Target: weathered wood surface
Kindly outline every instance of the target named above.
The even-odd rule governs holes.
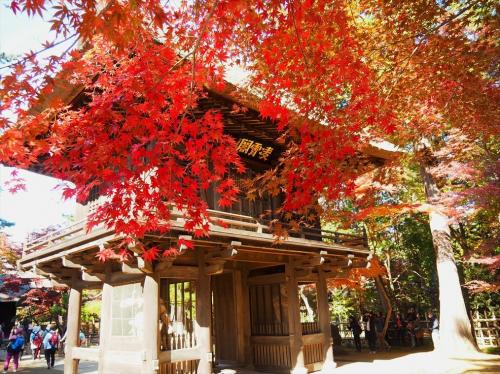
[[[72,288],[70,291],[68,303],[68,312],[66,338],[64,368],[64,374],[78,374],[78,360],[73,355],[73,348],[78,346],[79,340],[80,322],[81,308],[82,294],[81,290]]]

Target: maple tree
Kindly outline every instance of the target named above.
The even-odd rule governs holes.
[[[463,143],[490,144],[498,129],[496,52],[499,28],[493,1],[422,2],[340,1],[196,1],[164,5],[160,0],[109,2],[88,1],[12,0],[10,9],[30,15],[52,13],[52,28],[57,38],[45,45],[46,52],[61,42],[71,43],[65,52],[54,57],[32,52],[10,65],[2,79],[0,113],[0,161],[9,165],[27,168],[38,166],[46,172],[75,184],[64,186],[64,194],[85,201],[94,188],[107,198],[90,220],[90,226],[104,223],[134,240],[148,231],[168,232],[168,218],[173,207],[185,212],[186,230],[197,236],[207,235],[210,218],[200,192],[213,184],[221,195],[220,206],[230,205],[239,192],[231,173],[245,170],[230,136],[224,134],[222,116],[214,110],[198,117],[193,112],[206,87],[224,87],[224,72],[230,65],[244,63],[249,75],[249,87],[260,97],[259,108],[263,117],[275,122],[286,144],[279,166],[258,177],[255,184],[272,193],[285,192],[283,209],[291,220],[301,216],[313,221],[319,215],[327,220],[337,215],[340,199],[351,199],[363,208],[373,206],[383,183],[360,186],[358,177],[367,170],[350,162],[362,145],[382,136],[406,148],[420,168],[427,203],[371,209],[372,214],[385,214],[403,209],[428,212],[437,256],[440,287],[443,346],[451,350],[473,350],[464,305],[450,241],[449,218],[462,212],[450,208],[450,201],[492,195],[487,183],[478,187],[485,194],[444,194],[445,167],[461,174],[465,160]],[[60,98],[66,86],[81,88],[82,94],[69,105]],[[143,248],[144,257],[151,260],[162,254],[158,248]],[[453,138],[460,139],[451,160],[445,153],[453,144]],[[125,251],[119,248],[99,254],[104,259]],[[24,186],[13,178],[12,191]],[[176,252],[172,247],[163,254]]]

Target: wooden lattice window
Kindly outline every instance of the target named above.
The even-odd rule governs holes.
[[[160,317],[161,325],[160,332],[161,350],[173,350],[194,347],[196,344],[195,338],[194,323],[196,319],[196,285],[194,281],[171,279],[162,279],[160,291]]]

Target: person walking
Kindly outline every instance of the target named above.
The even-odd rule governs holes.
[[[380,347],[380,349],[384,349],[388,352],[391,348],[391,347],[387,341],[386,342],[384,331],[385,320],[382,313],[380,311],[376,317],[375,316],[374,322],[376,334]]]
[[[428,317],[431,323],[431,336],[434,348],[435,349],[437,349],[439,345],[440,340],[439,327],[439,319],[435,316],[433,312],[428,312]]]
[[[43,337],[42,335],[43,333],[40,326],[36,325],[35,325],[32,330],[31,334],[30,335],[30,343],[32,351],[33,359],[33,360],[40,359],[41,357],[40,353],[43,341]]]
[[[395,326],[398,340],[400,345],[403,346],[405,345],[405,338],[406,330],[405,332],[406,327],[405,322],[401,314],[402,313],[397,313],[395,321]]]
[[[362,330],[355,316],[350,316],[349,319],[349,328],[352,332],[353,333],[353,337],[356,349],[359,352],[361,352],[361,344],[360,335]]]
[[[373,313],[369,312],[365,315],[364,322],[365,320],[365,336],[368,341],[370,352],[371,353],[376,353],[376,333],[374,323],[374,318]]]
[[[17,372],[18,367],[19,363],[20,354],[22,350],[25,343],[23,331],[21,328],[13,328],[9,337],[9,343],[7,347],[6,357],[4,362],[3,373],[7,373],[9,368],[11,359],[13,359],[13,372]]]
[[[55,353],[57,349],[59,342],[60,338],[59,334],[55,325],[53,325],[48,333],[46,333],[43,342],[44,351],[45,357],[47,364],[47,369],[53,368],[55,363]]]

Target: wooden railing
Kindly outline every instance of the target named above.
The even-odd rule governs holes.
[[[273,234],[273,227],[274,223],[270,221],[260,220],[249,216],[213,210],[208,210],[211,222],[209,223],[210,229],[216,229],[227,228],[240,230],[257,233]],[[293,229],[284,223],[278,223],[287,229],[289,237],[306,239],[320,241],[331,244],[341,244],[358,247],[356,246],[366,247],[366,240],[365,236],[337,232],[313,227],[301,227],[299,230]],[[28,238],[23,247],[23,256],[33,252],[86,233],[87,218],[71,224],[49,233],[43,236],[35,238]],[[179,225],[184,223],[184,215],[182,211],[173,209],[171,213],[170,221]]]
[[[85,219],[71,224],[67,226],[61,228],[42,236],[33,238],[28,238],[23,247],[23,257],[28,254],[46,247],[52,245],[65,241],[79,235],[81,235],[85,228],[87,220]]]
[[[320,333],[321,332],[318,322],[303,322],[301,323],[302,331],[302,335],[307,335]]]
[[[497,317],[495,312],[485,312],[473,311],[472,314],[472,318],[473,326],[477,343],[480,348],[500,347],[500,319]],[[353,338],[352,333],[348,326],[349,323],[344,321],[335,324],[339,331],[341,337],[343,341],[350,342]],[[400,336],[398,336],[398,332],[394,327],[394,321],[390,320],[389,327],[387,333],[387,338],[392,342],[390,343],[396,345],[400,344]],[[432,324],[430,320],[424,319],[418,321],[418,326],[420,329],[424,329],[424,336],[426,339],[430,339],[430,331]],[[406,330],[404,330],[405,335],[404,339],[408,344],[409,340]],[[362,339],[362,343],[364,343],[365,339]]]

